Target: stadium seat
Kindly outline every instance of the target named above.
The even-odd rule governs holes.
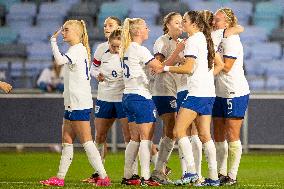
[[[9,44],[17,42],[17,40],[18,34],[13,30],[9,27],[0,27],[0,44]]]
[[[26,56],[26,45],[24,44],[0,44],[0,57],[4,57],[8,58],[6,57],[15,58],[25,58]]]
[[[264,91],[265,89],[265,82],[264,78],[260,77],[254,77],[249,79],[248,80],[249,86],[251,91]]]
[[[107,17],[111,16],[115,16],[121,19],[122,20],[127,17],[127,16],[129,12],[129,7],[127,4],[120,2],[115,2],[109,3],[111,2],[106,2],[102,4],[100,8],[99,15],[98,13],[97,27],[102,28],[103,26],[104,21]]]
[[[240,24],[245,25],[249,24],[249,20],[252,15],[253,11],[253,4],[251,2],[233,1],[232,2],[224,3],[226,4],[222,7],[229,7],[233,10],[235,15],[236,15]]]
[[[283,46],[284,44],[284,27],[283,27],[281,28],[280,28],[273,30],[270,36],[271,41],[280,42]]]
[[[8,11],[12,5],[18,3],[22,1],[20,0],[0,0],[0,4],[5,6]]]
[[[256,4],[255,12],[253,17],[253,21],[255,25],[265,28],[268,32],[270,32],[274,29],[279,27],[281,22],[281,17],[283,13],[283,7],[280,6],[271,2],[260,2]]]
[[[241,41],[244,43],[249,44],[262,42],[266,42],[268,40],[268,36],[267,32],[264,28],[256,26],[245,26],[245,30],[244,32],[240,34]]]
[[[267,63],[267,65],[265,73],[267,77],[272,77],[270,76],[279,77],[284,76],[284,66],[283,62],[279,60],[280,61],[272,61]]]
[[[37,60],[50,61],[52,60],[52,56],[51,47],[49,43],[35,43],[28,46],[27,47],[27,51],[28,57],[27,55],[28,60]]]
[[[223,5],[221,1],[197,1],[199,2],[192,3],[188,2],[188,5],[191,10],[209,10],[213,12],[214,12],[218,9]]]
[[[280,59],[282,56],[282,49],[280,44],[275,42],[270,42],[272,43],[258,43],[251,45],[251,59],[258,60],[265,60],[276,59]]]
[[[160,7],[158,2],[151,2],[145,1],[147,2],[141,2],[136,4],[132,4],[130,11],[130,17],[136,17],[143,18],[149,26],[150,25],[155,25],[156,23],[157,16],[159,15],[159,11]]]
[[[48,37],[50,33],[46,28],[42,27],[28,27],[26,28],[22,28],[24,29],[20,30],[20,36],[19,41],[22,43],[29,44],[41,42],[47,42],[49,40]]]
[[[265,89],[269,91],[277,91],[279,90],[281,86],[280,87],[280,82],[278,78],[274,76],[269,76],[266,81],[265,85]]]
[[[35,3],[15,3],[10,7],[9,12],[6,19],[8,25],[14,28],[18,28],[18,29],[23,26],[29,27],[29,26],[33,25],[35,15],[37,10],[36,5]]]
[[[166,1],[162,1],[161,3],[160,1],[160,9],[161,15],[162,17],[169,13],[170,12],[178,12],[182,14],[183,15],[187,10],[188,12],[189,8],[187,4],[182,2],[174,1],[173,2],[169,1],[170,2]]]

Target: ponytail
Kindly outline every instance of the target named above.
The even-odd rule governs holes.
[[[186,12],[186,14],[189,18],[191,21],[191,23],[195,23],[197,26],[199,30],[199,31],[203,33],[206,39],[207,44],[208,56],[207,54],[208,64],[208,68],[211,69],[213,68],[214,62],[215,53],[214,46],[211,36],[211,29],[207,22],[204,20],[204,16],[200,13],[197,11],[188,11],[190,12]]]
[[[129,46],[131,42],[130,27],[130,18],[126,18],[123,24],[122,35],[122,36],[120,54],[119,52],[120,56],[121,60],[124,56],[124,54],[126,50]]]
[[[88,35],[85,22],[83,21],[85,20],[80,20],[81,23],[83,27],[82,40],[82,44],[86,47],[88,56],[88,61],[90,64],[91,60],[90,62],[91,58],[91,55],[90,48],[89,44]]]
[[[132,41],[134,34],[135,36],[135,31],[139,30],[141,26],[141,24],[145,22],[143,19],[139,18],[135,18],[129,19],[131,18],[126,18],[123,24],[122,33],[121,43],[121,47],[119,55],[120,55],[120,58],[123,58],[126,50],[129,46]]]

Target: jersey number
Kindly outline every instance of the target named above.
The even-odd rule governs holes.
[[[130,76],[129,68],[127,64],[125,64],[125,60],[128,60],[128,57],[123,57],[123,59],[121,65],[121,66],[124,70],[124,76],[127,78],[131,77]]]

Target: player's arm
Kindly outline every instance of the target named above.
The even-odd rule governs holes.
[[[61,33],[62,29],[61,27],[59,30],[55,32],[53,36],[52,36],[50,40],[53,54],[55,59],[56,64],[61,65],[69,63],[72,63],[71,59],[66,55],[61,54],[58,47],[57,42],[57,40],[56,40],[59,34]]]
[[[228,57],[224,56],[224,67],[222,71],[226,73],[228,73],[231,69],[232,68],[234,63],[236,59],[237,58],[232,57]]]
[[[244,27],[240,25],[235,25],[237,26],[231,27],[229,28],[224,31],[224,37],[228,37],[232,35],[237,35],[243,32],[244,32]]]
[[[8,93],[12,90],[12,86],[9,84],[5,82],[0,81],[0,89],[1,89],[6,93]]]
[[[176,61],[180,59],[179,58],[180,51],[181,53],[184,49],[185,45],[185,40],[181,40],[183,41],[178,42],[176,46],[176,48],[172,54],[171,53],[170,57],[162,62],[164,64],[162,65],[169,66],[173,66],[179,61]]]
[[[184,74],[188,74],[192,73],[194,67],[195,61],[195,57],[186,57],[185,60],[184,64],[182,64],[179,66],[166,66],[164,67],[164,71],[168,71],[173,73]]]
[[[224,63],[219,53],[215,53],[214,62],[214,70],[213,72],[214,76],[218,74],[219,72],[223,70],[224,66]]]
[[[164,68],[163,64],[158,60],[155,58],[153,59],[147,64],[150,68],[150,69],[156,73],[160,73],[163,72],[163,68]]]

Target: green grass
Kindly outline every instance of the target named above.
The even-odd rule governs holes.
[[[49,188],[40,185],[37,181],[56,175],[60,158],[60,154],[53,153],[31,152],[20,153],[8,152],[0,152],[0,188]],[[238,180],[239,182],[237,186],[225,187],[220,188],[284,188],[284,152],[271,153],[267,152],[252,153],[243,155],[239,171]],[[91,184],[80,183],[80,180],[88,176],[92,173],[92,169],[88,163],[87,156],[82,152],[75,151],[73,162],[65,179],[65,188],[95,188]],[[119,184],[123,175],[124,152],[121,152],[117,154],[108,154],[106,162],[106,168],[108,173],[111,178],[113,183],[111,188],[136,188],[134,187],[123,187]],[[177,154],[175,152],[170,159],[169,166],[173,169],[173,173],[171,175],[171,179],[178,179],[180,176],[180,166]],[[207,176],[207,166],[205,161],[203,159],[203,175]],[[158,188],[178,188],[173,186],[162,186]],[[189,188],[188,187],[178,187],[181,188]]]

